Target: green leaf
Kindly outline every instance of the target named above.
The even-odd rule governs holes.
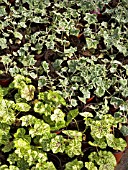
[[[67,120],[66,125],[67,125],[77,116],[79,112],[78,113],[78,109],[73,109],[75,110],[70,110],[67,115]]]
[[[65,56],[69,57],[70,59],[77,50],[76,47],[72,48],[74,47],[70,47],[69,49],[64,49],[64,52]]]
[[[83,94],[83,97],[79,97],[78,95],[78,98],[79,100],[86,104],[86,99],[90,98],[90,91],[89,90],[84,88],[85,87],[81,87],[80,90]]]
[[[44,162],[42,166],[42,163],[37,163],[35,169],[33,168],[30,170],[56,170],[56,169],[53,163],[51,162]]]
[[[51,139],[55,137],[57,135],[53,133],[45,133],[39,140],[38,138],[38,143],[42,144],[41,145],[43,150],[46,151],[50,151],[51,148],[50,147]]]
[[[109,147],[111,147],[115,150],[117,150],[124,151],[124,150],[127,145],[125,140],[121,138],[115,138],[113,134],[107,134],[106,137],[107,142]]]
[[[19,119],[22,120],[22,126],[27,126],[25,127],[30,126],[31,126],[35,124],[37,120],[38,119],[31,115],[27,115],[23,116]]]
[[[13,165],[10,165],[9,167],[6,165],[2,165],[1,167],[0,165],[0,169],[3,170],[21,170],[19,168]]]
[[[65,114],[59,109],[55,109],[53,114],[51,116],[51,120],[57,122],[65,121],[64,120]]]
[[[28,141],[21,138],[17,139],[15,139],[14,144],[17,149],[19,148],[21,149],[25,148],[23,149],[29,150],[30,148],[30,143]]]
[[[28,161],[26,161],[22,158],[17,161],[17,166],[18,166],[20,170],[25,170],[26,169],[27,170],[29,167],[28,163],[26,162]],[[20,157],[20,156],[19,155],[19,157]]]
[[[0,45],[1,49],[3,49],[7,48],[7,42],[5,38],[0,38]]]
[[[79,141],[82,141],[82,133],[75,130],[63,130],[62,132],[67,135],[71,138],[75,138]]]
[[[42,64],[43,67],[45,72],[48,72],[49,70],[49,64],[45,61],[43,61]]]
[[[34,98],[34,94],[35,88],[33,85],[25,85],[24,88],[21,89],[20,94],[21,92],[21,97],[26,99],[28,101],[32,100]]]
[[[30,134],[32,138],[38,135],[43,135],[47,133],[50,133],[50,125],[46,123],[42,120],[39,120],[37,119],[34,125],[34,127],[31,127],[29,131],[29,135]]]
[[[37,101],[34,106],[34,111],[42,114],[45,112],[45,106],[42,102],[38,101]]]
[[[47,95],[47,98],[48,100],[53,102],[57,105],[61,104],[65,106],[66,104],[66,102],[64,98],[56,91],[49,91]]]
[[[0,104],[3,98],[3,90],[1,86],[0,87]]]
[[[101,150],[97,152],[93,152],[88,156],[90,157],[88,157],[91,162],[95,163],[95,162],[101,167],[98,169],[102,170],[101,166],[102,168],[104,165],[108,166],[109,164],[109,167],[113,168],[113,170],[116,164],[116,160],[113,154],[109,151],[103,151]]]
[[[15,31],[14,33],[14,37],[19,39],[22,40],[23,36],[20,32]]]
[[[90,24],[95,24],[97,21],[97,16],[93,14],[87,13],[86,12],[84,19],[86,21]]]
[[[0,130],[0,136],[1,134],[0,141],[1,146],[2,144],[7,145],[8,142],[8,144],[12,142],[10,142],[11,135],[7,132],[6,132],[1,129]],[[6,127],[7,126],[3,127],[6,128]]]
[[[30,110],[31,106],[26,103],[16,103],[16,108],[17,110],[22,112],[26,112]]]
[[[88,50],[89,49],[93,48],[91,49],[97,49],[97,46],[99,42],[96,40],[91,39],[93,38],[86,38],[87,46]]]
[[[10,170],[20,170],[17,166],[11,165],[9,167]]]
[[[105,88],[98,86],[95,91],[95,93],[98,97],[102,97],[105,93]]]
[[[81,77],[77,76],[73,76],[71,79],[71,81],[76,82],[81,82],[81,80],[82,82]]]
[[[60,105],[60,104],[65,105],[66,105],[66,103],[64,99],[57,91],[53,91],[49,90],[48,92],[40,92],[38,96],[38,99],[41,100],[45,101],[45,103],[47,103],[50,104],[48,103],[52,104],[53,107]]]
[[[117,108],[124,104],[124,101],[121,99],[113,96],[111,99],[110,103],[113,105],[114,105],[115,108]]]
[[[35,65],[36,61],[34,58],[34,55],[28,55],[30,54],[26,55],[25,54],[19,58],[19,60],[23,65],[27,67],[27,66],[30,67]],[[26,75],[30,75],[30,72],[29,74],[27,69],[26,72],[27,72]],[[26,69],[24,67],[23,70],[25,72],[24,70]]]
[[[128,75],[128,64],[124,65],[123,64],[123,68],[125,68],[127,77]]]
[[[83,162],[81,161],[79,161],[76,159],[71,162],[66,163],[66,165],[65,170],[72,170],[70,169],[75,170],[80,170],[83,166]]]
[[[73,140],[68,140],[68,145],[66,145],[65,152],[70,158],[72,158],[76,155],[82,155],[83,154],[81,150],[82,144],[81,146],[81,141],[76,139],[71,139]]]
[[[6,10],[6,6],[0,6],[0,17],[5,16],[7,15]]]
[[[40,90],[43,86],[45,86],[47,82],[47,78],[44,76],[40,76],[38,82],[38,86]]]
[[[14,79],[13,83],[15,88],[21,89],[24,88],[24,87],[26,84],[31,83],[31,79],[23,76],[23,75],[18,74],[18,75],[15,76]]]
[[[53,111],[53,109],[51,105],[49,104],[43,104],[43,102],[39,101],[37,101],[34,106],[34,111],[40,113],[41,114],[45,114],[46,116],[51,115],[51,111]]]
[[[61,65],[63,61],[62,59],[56,59],[54,63],[53,64],[53,68],[54,66],[55,70],[60,70],[61,69]]]
[[[80,114],[80,115],[86,118],[91,117],[93,117],[93,114],[89,112],[83,112],[78,114]]]
[[[24,138],[24,136],[26,132],[27,131],[23,128],[19,128],[18,130],[17,128],[17,131],[14,135],[15,138]]]
[[[123,135],[126,136],[128,135],[128,127],[124,125],[123,125],[120,130]]]
[[[75,72],[76,70],[77,64],[77,60],[69,60],[68,59],[67,64],[68,62],[69,72]]]
[[[128,96],[128,87],[127,87],[123,89],[122,94],[125,98],[126,97]]]
[[[6,142],[6,143],[2,149],[2,150],[4,153],[7,152],[11,151],[14,147],[14,146],[13,142]]]
[[[127,46],[126,48],[124,45],[116,44],[116,46],[119,51],[120,52],[124,54],[124,56],[127,56],[128,54]]]
[[[56,138],[51,139],[50,147],[53,152],[54,153],[58,153],[59,152],[63,153],[65,149],[64,139],[63,136],[59,136],[61,135],[54,137]]]
[[[128,83],[127,79],[120,78],[119,83],[125,88],[126,87]]]
[[[11,124],[15,122],[16,117],[15,116],[15,105],[14,101],[4,99],[4,100],[1,101],[0,106],[0,121],[3,123]]]
[[[92,162],[85,162],[85,167],[89,170],[98,170],[94,163]]]
[[[100,138],[94,137],[94,142],[89,141],[88,143],[92,146],[99,147],[102,149],[104,149],[108,146],[107,145],[106,141],[104,137],[99,139]]]
[[[3,54],[1,62],[2,60],[3,64],[8,66],[12,61],[10,57],[10,55],[6,55],[8,56],[4,55]]]
[[[79,97],[78,95],[78,99],[84,103],[85,105],[86,103],[86,99],[88,99],[84,96],[85,97]]]

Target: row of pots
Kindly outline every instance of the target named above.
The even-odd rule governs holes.
[[[1,75],[0,80],[0,85],[4,87],[7,87],[10,83],[12,79],[9,75],[3,75],[5,74]],[[119,163],[121,159],[123,154],[125,151],[117,151],[113,153],[116,159],[118,165],[118,163]],[[128,147],[128,136],[125,136],[125,139],[127,143],[127,145],[126,150]]]

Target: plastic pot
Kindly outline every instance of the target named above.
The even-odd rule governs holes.
[[[8,87],[8,86],[10,83],[12,79],[10,75],[3,74],[1,75],[0,76],[0,85],[3,87]]]
[[[119,163],[123,155],[123,151],[117,151],[113,152],[114,157],[115,156],[117,164]]]
[[[82,151],[85,152],[90,148],[90,146],[87,141],[82,141]]]
[[[0,62],[0,70],[6,71],[5,70],[5,68],[2,62]]]
[[[47,153],[48,157],[48,160],[53,162],[53,163],[55,167],[60,169],[61,170],[62,168],[61,161],[57,155],[49,152]]]

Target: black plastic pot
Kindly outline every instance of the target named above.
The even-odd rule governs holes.
[[[6,71],[5,70],[5,68],[2,62],[0,62],[0,70]]]
[[[9,75],[5,74],[1,74],[0,77],[0,85],[3,87],[9,87],[7,86],[11,83],[12,77]]]
[[[58,169],[57,170],[59,169],[60,170],[62,169],[61,161],[57,155],[49,152],[47,153],[48,157],[48,160],[53,162],[54,166]]]
[[[85,152],[90,149],[90,146],[87,141],[82,141],[82,151]]]

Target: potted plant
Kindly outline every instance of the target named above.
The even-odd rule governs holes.
[[[106,146],[102,147],[101,145],[102,145],[101,141],[107,145],[111,145],[114,140],[118,138],[115,138],[114,135],[114,127],[116,127],[120,121],[118,118],[116,118],[109,114],[102,115],[93,117],[93,115],[92,114],[88,112],[83,112],[85,113],[79,113],[86,118],[84,118],[86,126],[86,127],[90,127],[91,131],[91,136],[93,137],[95,145],[96,143],[98,144],[99,142],[99,147],[103,148]],[[110,141],[111,140],[112,140],[111,142],[109,141],[109,137],[111,137]],[[117,147],[117,145],[113,145],[113,147]],[[125,144],[125,141],[124,142]]]
[[[97,166],[98,166],[100,170],[114,170],[114,168],[116,165],[116,160],[113,154],[109,151],[103,151],[101,150],[97,152],[93,152],[87,157],[89,158],[89,162],[85,162],[85,167],[89,170],[93,170],[91,169],[95,170],[98,170]]]
[[[126,146],[126,141],[121,138],[116,138],[114,132],[114,127],[112,131],[112,127],[117,126],[118,122],[120,122],[121,121],[117,118],[116,118],[109,114],[98,116],[94,118],[93,119],[93,115],[88,113],[89,114],[84,113],[80,114],[83,115],[85,120],[85,124],[90,127],[91,131],[91,135],[94,140],[93,142],[91,141],[89,141],[89,144],[96,147],[100,147],[101,149],[105,149],[107,146],[111,148],[116,152],[115,156],[118,164],[122,156],[121,154],[120,157],[117,157],[117,150],[119,154],[119,150],[120,152],[121,150],[122,154]]]
[[[113,148],[113,155],[115,156],[117,163],[117,165],[120,161],[122,157],[123,153],[124,149],[125,151],[126,144],[125,140],[121,138],[114,138],[116,137],[112,134],[108,134],[106,137],[107,143],[109,147]]]

